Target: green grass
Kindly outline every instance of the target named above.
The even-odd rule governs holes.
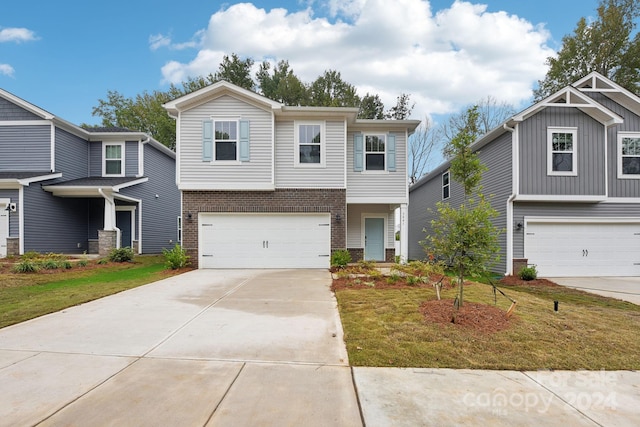
[[[0,272],[0,328],[53,312],[162,279],[176,273],[165,270],[163,256],[139,256],[131,263],[110,263],[98,266],[94,262],[91,267],[86,269],[76,267],[43,273],[15,273],[8,271]]]
[[[418,309],[422,302],[436,298],[433,288],[365,289],[337,289],[336,293],[351,366],[388,366],[454,368],[532,370],[541,369],[633,369],[640,370],[640,306],[561,287],[524,286],[501,286],[504,292],[519,303],[508,329],[493,333],[481,333],[451,323],[437,324],[426,321]],[[481,283],[465,287],[465,300],[491,305],[495,304],[492,288]],[[510,307],[510,301],[498,294],[496,305],[504,311]],[[457,290],[450,288],[442,291],[442,299],[453,298]],[[553,300],[561,301],[559,312],[553,312]]]

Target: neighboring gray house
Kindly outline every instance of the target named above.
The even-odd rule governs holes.
[[[133,247],[137,253],[158,253],[179,241],[180,194],[175,183],[175,153],[145,134],[121,129],[114,131],[99,128],[88,131],[59,118],[5,91],[0,88],[0,257],[33,251],[63,253],[105,253],[113,247]]]
[[[413,120],[357,120],[358,108],[296,107],[286,106],[227,82],[222,81],[165,104],[168,113],[177,120],[177,182],[182,194],[183,246],[199,268],[329,268],[332,251],[347,248],[355,260],[393,261],[396,255],[407,258],[407,139],[420,122]],[[395,252],[395,232],[400,231],[400,253]]]
[[[601,75],[594,72],[512,117],[473,144],[487,168],[482,181],[484,195],[492,195],[492,206],[501,214],[494,223],[505,230],[500,239],[501,261],[493,270],[505,274],[517,273],[520,266],[526,263],[536,265],[540,276],[640,276],[640,98]],[[426,255],[418,242],[426,236],[422,228],[428,228],[436,202],[444,199],[455,205],[459,204],[463,195],[461,187],[450,178],[448,163],[444,163],[410,187],[409,228],[410,240],[409,255],[411,259],[422,259]]]

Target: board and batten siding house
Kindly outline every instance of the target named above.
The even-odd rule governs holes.
[[[600,74],[594,72],[510,118],[475,142],[473,148],[487,167],[482,179],[483,193],[491,196],[492,207],[500,213],[494,224],[505,231],[500,237],[500,262],[491,269],[502,274],[516,274],[524,264],[536,265],[540,276],[551,277],[574,276],[640,276],[640,98]],[[455,205],[462,201],[463,189],[449,177],[449,163],[445,162],[410,187],[409,224],[409,258],[422,260],[426,254],[418,242],[426,237],[437,201],[445,200]]]

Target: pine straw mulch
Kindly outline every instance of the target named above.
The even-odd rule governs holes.
[[[422,302],[418,307],[426,322],[443,325],[452,325],[481,334],[492,334],[509,328],[517,316],[508,316],[507,312],[495,306],[467,301],[456,311],[454,323],[454,299],[443,299],[441,300],[429,300]],[[389,276],[371,277],[333,278],[332,291],[374,289],[378,290],[395,289],[433,289],[435,283],[442,281],[442,290],[449,290],[455,288],[449,277],[435,276],[430,277],[429,283],[419,282],[415,284],[408,284],[406,277],[402,277],[396,281],[390,281]],[[557,286],[555,283],[540,279],[540,284]],[[506,285],[511,284],[501,281],[495,285]],[[476,285],[472,283],[466,283],[464,287]],[[536,284],[531,281],[527,284]]]

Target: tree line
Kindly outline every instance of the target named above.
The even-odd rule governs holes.
[[[411,103],[409,94],[401,93],[397,98],[396,104],[387,110],[379,95],[368,93],[362,97],[358,95],[355,86],[345,81],[337,70],[327,70],[310,83],[304,83],[293,71],[288,61],[282,60],[272,67],[271,63],[264,61],[260,64],[254,78],[252,74],[254,60],[250,58],[243,59],[234,53],[230,55],[225,55],[216,72],[204,76],[190,77],[179,85],[171,84],[167,91],[145,91],[131,98],[126,97],[116,90],[108,90],[106,99],[98,99],[98,105],[92,109],[92,115],[102,118],[100,126],[125,128],[148,133],[157,140],[170,148],[175,150],[176,136],[176,122],[168,116],[162,105],[167,102],[223,80],[289,106],[359,107],[358,119],[380,119],[403,120],[409,117],[415,104]],[[84,123],[82,127],[91,127]]]

